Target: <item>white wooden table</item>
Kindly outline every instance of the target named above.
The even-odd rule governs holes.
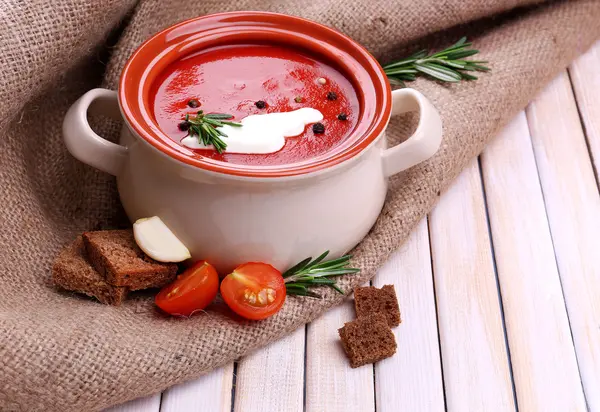
[[[338,342],[337,329],[354,316],[351,300],[336,308],[304,328],[234,364],[230,364],[195,381],[169,388],[165,392],[113,408],[111,412],[226,412],[303,411],[311,412],[426,411],[514,411],[537,412],[600,411],[600,201],[597,171],[600,166],[600,44],[572,64],[568,71],[561,74],[511,123],[463,173],[401,249],[395,253],[374,279],[373,285],[395,284],[404,321],[395,331],[398,347],[397,355],[374,365],[351,370]]]

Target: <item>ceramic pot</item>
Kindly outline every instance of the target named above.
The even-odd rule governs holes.
[[[117,177],[118,189],[124,209],[132,221],[142,217],[159,216],[190,250],[194,259],[207,259],[223,272],[245,261],[264,261],[283,269],[309,256],[316,256],[328,249],[333,257],[347,252],[367,234],[381,211],[386,194],[388,178],[431,157],[438,150],[442,136],[442,127],[439,113],[422,94],[412,89],[391,90],[383,70],[375,59],[358,43],[331,28],[300,18],[264,12],[235,12],[206,16],[182,22],[155,35],[136,50],[123,69],[118,92],[102,89],[91,90],[74,103],[64,118],[63,133],[66,146],[75,157],[85,163]],[[360,116],[352,135],[340,146],[320,156],[289,165],[257,166],[238,165],[190,156],[192,152],[165,136],[152,116],[151,95],[153,82],[166,66],[187,54],[210,47],[239,43],[267,42],[299,49],[336,62],[357,90],[360,104]],[[419,111],[420,119],[417,129],[408,141],[387,149],[385,131],[390,117],[408,111]],[[95,133],[88,124],[88,113],[98,113],[124,121],[119,144],[110,142]]]

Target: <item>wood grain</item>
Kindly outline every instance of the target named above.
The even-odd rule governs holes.
[[[519,410],[528,412],[569,411],[585,411],[585,404],[572,340],[543,200],[525,116],[521,113],[486,149],[482,156],[482,167],[499,281],[501,290],[516,393]]]
[[[304,366],[305,328],[300,328],[291,334],[244,358],[239,362],[237,371],[234,410],[240,412],[287,411],[291,412],[303,410]]]
[[[307,330],[306,396],[306,412],[370,412],[375,410],[374,398],[374,378],[372,365],[367,365],[354,369],[350,368],[348,360],[345,355],[339,339],[338,330],[344,323],[355,319],[353,301],[348,300],[340,305],[331,309],[322,316],[308,325]]]
[[[205,411],[218,412],[231,412],[231,399],[233,376],[233,362],[211,372],[195,380],[171,387],[163,393],[160,412],[201,412]]]
[[[476,159],[461,174],[453,185],[442,197],[430,216],[430,233],[442,358],[447,410],[452,412],[475,411],[515,411],[511,379],[501,315],[501,311],[486,219],[485,205],[478,165]]]
[[[564,72],[529,106],[527,112],[534,150],[560,276],[584,389],[590,410],[600,411],[600,257],[597,238],[600,233],[600,199],[593,169],[568,76]],[[580,107],[588,120],[591,141],[598,145],[599,135],[593,135],[600,124],[600,119],[589,116],[590,112],[599,111],[600,87],[593,91],[591,82],[584,93],[580,88]],[[595,98],[585,95],[596,92]]]
[[[375,366],[376,377],[375,381],[377,412],[416,411],[441,412],[445,410],[437,325],[428,232],[427,219],[423,219],[400,250],[393,254],[388,262],[382,267],[373,281],[374,286],[381,287],[387,284],[394,284],[403,320],[400,326],[393,329],[398,346],[397,353],[392,357],[379,362]]]

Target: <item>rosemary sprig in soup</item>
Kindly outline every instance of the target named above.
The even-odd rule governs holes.
[[[199,142],[206,146],[212,145],[218,153],[222,153],[228,145],[221,139],[228,136],[218,128],[226,125],[237,127],[242,127],[242,123],[227,121],[235,117],[229,114],[217,113],[211,113],[205,114],[201,109],[195,116],[185,115],[185,120],[178,124],[179,130],[187,130],[189,136],[197,136]]]

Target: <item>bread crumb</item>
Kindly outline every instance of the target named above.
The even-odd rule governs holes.
[[[341,328],[338,331],[345,352],[350,361],[351,368],[356,368],[363,365],[376,362],[392,356],[396,351],[397,346],[394,335],[387,322],[386,317],[382,314],[378,313],[368,315],[347,323]]]
[[[171,282],[175,279],[178,268],[176,263],[164,263],[156,261],[145,255],[135,242],[132,230],[106,230],[107,231],[84,232],[83,238],[88,258],[93,267],[106,278],[107,282],[116,286],[125,286],[132,290],[136,290],[161,287]]]
[[[355,310],[358,318],[371,314],[380,313],[385,316],[390,327],[398,326],[401,322],[401,315],[394,287],[393,285],[385,285],[380,289],[373,287],[358,287],[354,289]]]
[[[52,279],[55,285],[67,290],[87,295],[95,298],[102,303],[110,305],[119,306],[125,299],[128,293],[128,288],[110,285],[101,274],[97,272],[87,260],[85,256],[85,250],[82,237],[78,236],[76,240],[59,254],[54,263],[52,269]]]

